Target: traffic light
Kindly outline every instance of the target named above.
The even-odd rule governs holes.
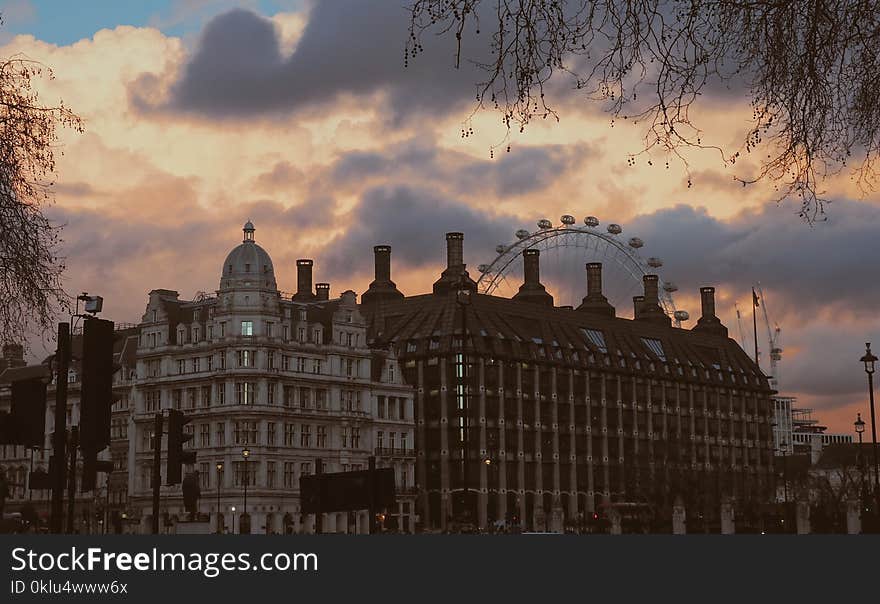
[[[113,403],[112,384],[112,377],[115,370],[113,362],[114,327],[113,321],[94,318],[85,319],[83,334],[83,345],[80,432],[81,450],[85,453],[96,453],[107,447],[110,441],[111,408]]]
[[[45,438],[46,392],[46,382],[41,376],[24,379],[11,379],[11,402],[10,411],[0,413],[0,444],[19,444],[28,447],[43,446]]]
[[[168,450],[166,472],[166,485],[172,485],[181,483],[183,464],[194,464],[196,460],[196,451],[183,451],[183,445],[194,437],[184,432],[184,427],[191,422],[192,418],[175,409],[169,409]]]

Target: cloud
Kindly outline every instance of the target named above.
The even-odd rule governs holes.
[[[278,29],[273,22],[248,10],[236,9],[217,16],[206,25],[195,52],[182,71],[180,79],[171,86],[168,109],[217,118],[246,118],[251,116],[294,112],[300,109],[321,107],[346,97],[386,93],[392,121],[399,123],[418,117],[433,118],[473,102],[478,73],[470,65],[454,70],[454,45],[446,38],[439,39],[420,55],[415,65],[405,70],[403,62],[409,12],[396,3],[368,3],[356,0],[314,3],[305,27],[293,53],[284,57]],[[135,92],[135,106],[146,107],[156,104],[149,100],[149,81],[141,79]]]

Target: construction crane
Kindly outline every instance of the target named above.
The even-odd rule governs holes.
[[[739,337],[740,344],[743,350],[747,350],[746,349],[745,337],[743,328],[742,321],[741,313],[738,307],[738,302],[735,302],[735,309],[738,329]]]
[[[783,350],[781,346],[781,328],[775,322],[773,329],[768,315],[766,300],[759,282],[756,287],[765,324],[767,331],[769,350],[770,365],[769,382],[772,389],[779,390],[779,362],[781,358]]]

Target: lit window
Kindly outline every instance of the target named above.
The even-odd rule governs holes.
[[[665,362],[666,361],[666,357],[664,349],[662,343],[659,339],[651,338],[641,338],[642,343],[654,354],[661,360]]]
[[[241,321],[241,335],[246,336],[253,336],[253,321]]]

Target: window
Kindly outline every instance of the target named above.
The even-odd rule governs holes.
[[[321,360],[317,359],[316,358],[313,362],[313,372],[314,374],[318,374],[322,373],[322,364]]]
[[[282,336],[284,341],[288,341],[289,339],[289,326],[285,324],[282,328]]]
[[[304,387],[300,387],[299,392],[299,399],[300,407],[305,408],[311,408],[311,389]]]
[[[667,361],[664,349],[662,343],[659,339],[651,338],[644,338],[644,337],[640,339],[644,345],[654,354],[662,361]]]
[[[201,359],[198,357],[194,357],[196,358],[191,359],[191,365],[193,374],[201,371]]]
[[[272,461],[268,461],[266,470],[267,474],[266,486],[269,488],[274,488],[276,483],[276,462]]]
[[[144,412],[155,412],[159,410],[161,406],[161,393],[159,390],[145,391],[144,400]]]
[[[275,396],[277,384],[271,380],[267,385],[267,405],[275,405]]]
[[[357,377],[357,360],[351,359],[345,359],[345,369],[347,377]]]
[[[160,377],[161,360],[158,359],[147,360],[147,373],[148,377]]]
[[[321,410],[326,408],[327,395],[327,391],[323,389],[315,389],[315,408]]]
[[[151,318],[152,322],[158,322],[158,311],[156,310],[152,310],[151,313]]]
[[[214,326],[210,324],[207,328],[207,338],[211,341],[214,337]]]
[[[198,342],[200,339],[200,331],[198,326],[196,326],[192,328],[192,342]]]
[[[237,350],[238,364],[239,367],[255,367],[256,351],[252,350]]]
[[[272,447],[276,446],[276,426],[275,422],[267,422],[267,437],[266,442],[267,446]]]
[[[290,357],[286,355],[282,355],[282,370],[285,371],[289,371],[290,369]]]
[[[601,353],[607,353],[607,348],[603,332],[595,329],[581,328],[581,330],[586,340],[598,349]]]
[[[142,440],[141,447],[142,451],[151,451],[153,448],[153,430],[150,428],[143,428],[141,435],[142,435]]]
[[[238,421],[234,422],[234,439],[236,444],[258,444],[257,433],[257,422],[253,420],[246,420],[244,421]]]
[[[388,381],[390,382],[394,382],[395,378],[395,367],[394,363],[389,363],[388,366]]]
[[[303,424],[301,428],[300,437],[300,446],[306,448],[311,447],[311,425]]]
[[[406,420],[406,413],[407,399],[403,398],[399,398],[398,401],[399,412],[399,416],[398,416],[400,420]]]
[[[256,403],[256,385],[252,382],[235,382],[235,405],[252,405]]]
[[[209,407],[212,402],[212,389],[210,385],[206,385],[201,387],[201,407]]]
[[[313,330],[313,339],[312,341],[317,344],[322,343],[322,332],[320,329],[317,329]]]
[[[390,432],[389,435],[389,448],[393,450],[394,448],[395,450],[396,440],[396,433],[394,432]]]
[[[327,439],[327,430],[326,426],[317,426],[316,441],[316,446],[319,448],[325,448]]]
[[[226,326],[226,322],[222,320],[219,324],[219,335],[220,339],[225,337]]]
[[[355,392],[350,390],[345,390],[341,392],[341,406],[343,410],[351,412],[352,411],[359,410],[359,404],[356,405],[356,399]]]
[[[181,359],[177,359],[177,371],[178,375],[181,375],[185,373],[185,360]]]
[[[295,464],[292,462],[284,462],[283,473],[283,486],[286,488],[295,488]]]
[[[347,346],[351,347],[353,344],[353,334],[351,333],[347,333],[346,336],[346,340]]]
[[[200,447],[204,448],[210,446],[210,425],[206,423],[200,425],[199,442]]]
[[[342,425],[341,430],[341,448],[348,448],[348,427]]]
[[[295,424],[291,423],[284,423],[284,446],[291,447],[295,446]]]
[[[177,333],[178,337],[178,344],[182,346],[185,342],[186,338],[186,331],[184,328],[180,328]]]
[[[256,476],[257,472],[255,468],[249,467],[254,464],[243,461],[235,461],[233,464],[233,486],[238,487],[242,487],[247,482],[248,486],[256,486]]]
[[[397,398],[393,397],[388,397],[388,418],[393,420],[397,419],[397,413],[398,409],[396,404]]]
[[[407,433],[401,431],[400,436],[400,448],[405,451],[407,447]]]
[[[311,475],[312,472],[311,467],[311,462],[302,462],[300,465],[300,472],[301,476],[304,476]]]
[[[267,368],[271,370],[275,369],[275,352],[270,350],[267,354]]]
[[[384,432],[382,431],[378,431],[377,434],[377,448],[381,449],[384,448]]]
[[[208,372],[213,371],[213,357],[214,356],[210,355],[206,357],[206,368]]]
[[[386,397],[379,395],[378,398],[378,419],[386,419]]]
[[[241,336],[253,336],[253,321],[241,321]]]
[[[150,347],[155,348],[157,345],[157,333],[154,332],[149,334],[150,346]]]
[[[182,389],[174,389],[172,392],[172,405],[175,410],[180,410],[182,405]]]
[[[198,389],[194,388],[189,388],[187,391],[187,407],[190,409],[195,409],[197,404],[198,393]]]
[[[265,335],[270,338],[274,337],[274,323],[271,321],[266,321],[265,325],[266,333]]]
[[[297,358],[297,371],[300,372],[304,372],[306,371],[305,366],[305,358],[301,357]]]
[[[305,328],[300,327],[298,330],[298,338],[297,338],[299,342],[305,342],[305,335],[306,331]]]
[[[225,370],[226,368],[226,356],[225,352],[221,352],[219,358],[219,369],[221,370]]]
[[[284,406],[289,407],[294,406],[294,397],[295,387],[288,385],[283,386],[284,398]]]
[[[358,427],[352,427],[351,432],[351,448],[355,449],[359,448],[359,438],[360,436]]]
[[[302,321],[306,321],[307,319],[307,313],[305,309],[303,309],[299,311],[299,320]]]
[[[225,405],[225,383],[217,383],[217,399],[218,405]]]
[[[225,446],[225,422],[220,422],[216,424],[216,446]]]

